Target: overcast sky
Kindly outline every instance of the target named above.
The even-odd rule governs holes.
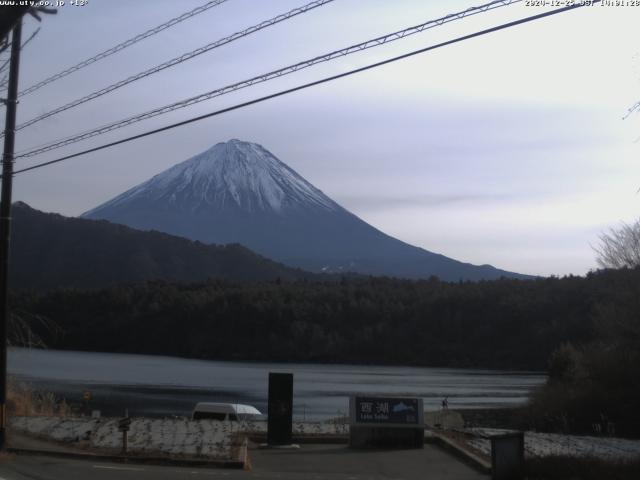
[[[583,274],[596,266],[592,249],[600,231],[638,218],[640,201],[640,119],[637,114],[623,121],[622,116],[640,97],[640,7],[593,7],[588,7],[450,46],[373,70],[121,146],[16,176],[14,197],[39,209],[73,216],[81,214],[155,174],[231,137],[258,142],[343,206],[381,230],[407,242],[460,260],[530,274],[548,275]],[[235,42],[18,132],[18,151],[356,43],[479,4],[483,0],[339,0]],[[301,0],[232,0],[21,99],[18,123],[142,70],[305,3]],[[205,0],[90,0],[85,7],[63,6],[58,15],[45,17],[39,35],[23,50],[20,89],[201,4]],[[17,164],[19,168],[336,73],[545,10],[521,3],[433,29],[379,48],[360,53],[160,117]],[[37,27],[35,19],[25,21],[25,37]]]

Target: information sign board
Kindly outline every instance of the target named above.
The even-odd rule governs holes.
[[[372,425],[402,427],[421,427],[424,425],[423,400],[418,398],[394,397],[360,396],[352,396],[350,399],[350,417],[352,425]]]

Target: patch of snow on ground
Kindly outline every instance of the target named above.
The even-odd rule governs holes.
[[[525,432],[525,456],[530,457],[559,456],[588,457],[594,457],[607,460],[627,460],[640,458],[640,440],[636,440],[608,437],[581,436],[533,432]],[[490,440],[486,437],[507,432],[506,430],[476,428],[465,430],[476,436],[468,441],[469,445],[487,455],[491,455]]]
[[[308,435],[313,436],[319,435],[328,436],[344,436],[349,434],[349,424],[342,422],[298,422],[294,421],[292,427],[292,432],[294,436],[304,436]],[[240,424],[239,429],[243,432],[251,434],[267,434],[267,421],[247,421]]]
[[[213,458],[219,460],[233,460],[234,437],[238,430],[238,426],[229,422],[206,420],[193,421],[186,419],[159,419],[133,418],[128,433],[128,452],[135,453],[184,455]],[[69,443],[81,442],[93,448],[119,451],[122,447],[122,433],[118,429],[118,419],[101,418],[95,419],[80,417],[13,417],[10,424],[13,428],[39,437]]]
[[[267,434],[267,421],[230,422],[226,421],[204,420],[193,421],[186,418],[156,419],[144,418],[132,418],[128,435],[128,451],[132,453],[179,455],[193,456],[221,460],[233,460],[238,433],[253,434]],[[118,419],[112,418],[93,419],[86,417],[14,417],[9,421],[12,428],[38,437],[87,447],[112,451],[121,451],[123,434],[118,429]],[[341,422],[293,422],[293,435],[328,436],[348,436],[348,424]]]

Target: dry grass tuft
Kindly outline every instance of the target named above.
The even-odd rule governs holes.
[[[16,382],[15,380],[9,379],[7,391],[7,405],[8,415],[13,416],[66,416],[71,414],[71,407],[63,400],[58,399],[54,394],[46,392],[41,392],[34,390],[25,384]]]

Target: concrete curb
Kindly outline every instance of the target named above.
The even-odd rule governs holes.
[[[471,466],[482,473],[491,473],[491,463],[477,455],[463,448],[456,442],[443,435],[434,432],[432,439],[432,441],[441,447],[451,452]]]
[[[242,460],[225,460],[185,459],[166,457],[154,457],[132,456],[66,452],[51,450],[41,450],[9,447],[5,451],[20,455],[48,456],[100,462],[111,462],[141,464],[181,466],[202,466],[232,469],[244,469],[247,461],[246,448],[244,450],[244,455],[241,455]]]

